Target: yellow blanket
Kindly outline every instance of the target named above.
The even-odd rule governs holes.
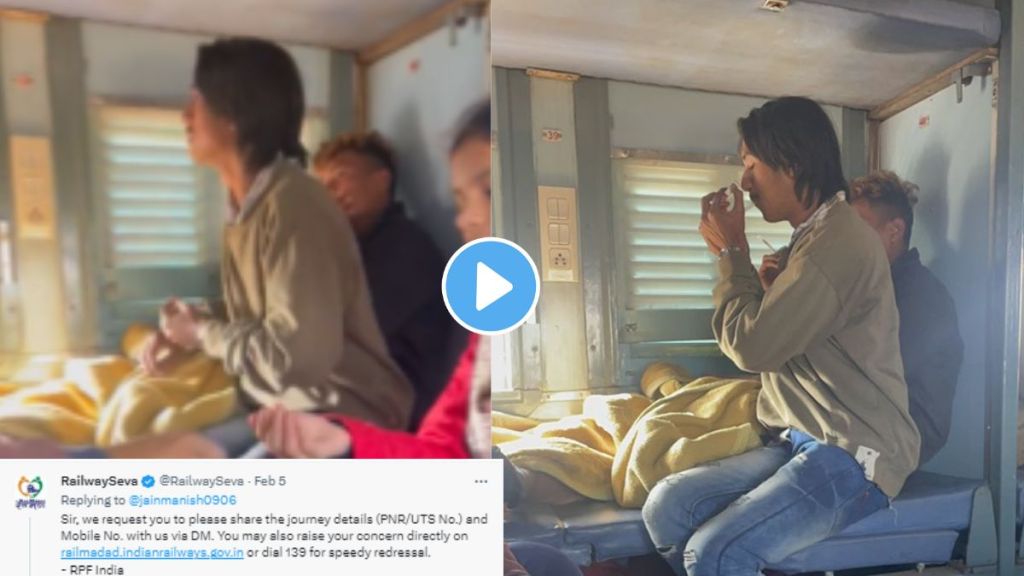
[[[494,440],[513,464],[521,468],[547,474],[584,496],[597,500],[614,501],[625,507],[641,508],[651,488],[664,477],[706,462],[738,454],[759,446],[761,429],[756,420],[755,407],[760,384],[756,381],[707,377],[690,381],[682,369],[659,362],[647,368],[641,388],[656,401],[637,394],[587,397],[582,414],[528,427],[530,420],[495,414]]]
[[[641,507],[655,484],[667,476],[707,462],[739,454],[760,446],[762,430],[756,419],[756,402],[761,383],[752,380],[707,377],[694,380],[676,392],[652,404],[634,423],[615,456],[612,472],[612,484],[617,502],[624,507]]]
[[[43,358],[34,360],[8,382],[0,382],[0,434],[21,438],[50,438],[66,444],[108,446],[151,434],[200,428],[226,419],[236,408],[236,390],[233,380],[223,372],[220,362],[197,352],[180,356],[169,361],[166,377],[146,376],[129,357],[135,357],[138,348],[152,331],[135,327],[127,332],[124,339],[125,357],[112,356],[92,358]]]
[[[591,396],[585,400],[582,414],[563,418],[559,420],[540,424],[520,434],[518,438],[507,442],[494,441],[513,464],[524,469],[548,474],[583,496],[598,500],[613,500],[613,494],[610,481],[613,460],[617,449],[629,427],[640,413],[651,404],[648,398],[633,393],[603,396]],[[492,430],[492,440],[497,429],[499,436],[507,436],[507,432],[496,425]]]

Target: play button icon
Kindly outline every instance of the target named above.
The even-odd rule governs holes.
[[[477,262],[477,271],[476,310],[481,311],[489,306],[513,290],[513,286],[511,283],[488,266],[482,262]]]
[[[493,335],[505,333],[518,327],[529,317],[536,305],[539,294],[539,277],[535,264],[526,252],[516,244],[500,238],[484,238],[467,244],[460,248],[449,261],[442,280],[442,291],[445,303],[451,315],[466,329],[480,334]]]

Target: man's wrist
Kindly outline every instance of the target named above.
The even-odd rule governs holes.
[[[720,249],[718,253],[718,258],[721,259],[726,257],[733,253],[740,254],[748,254],[748,248],[744,245],[730,245]]]

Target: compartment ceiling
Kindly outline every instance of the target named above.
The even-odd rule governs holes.
[[[445,4],[447,0],[0,0],[0,7],[39,11],[58,15],[187,32],[220,35],[243,35],[258,36],[281,41],[331,47],[349,50],[361,49],[380,41],[402,26]]]
[[[805,95],[823,102],[867,109],[895,97],[913,85],[955,63],[975,51],[996,44],[999,28],[999,13],[978,1],[920,0],[792,0],[788,8],[778,14],[760,9],[760,0],[494,0],[491,11],[492,57],[494,65],[517,68],[538,68],[579,73],[589,76],[758,96]]]

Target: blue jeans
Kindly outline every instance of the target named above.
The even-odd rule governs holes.
[[[871,482],[867,480],[861,467],[844,449],[820,443],[800,433],[794,433],[792,442],[762,448],[678,473],[663,479],[651,492],[643,509],[645,525],[657,549],[677,574],[693,576],[755,576],[764,568],[837,533],[863,518],[888,506],[888,498]]]

